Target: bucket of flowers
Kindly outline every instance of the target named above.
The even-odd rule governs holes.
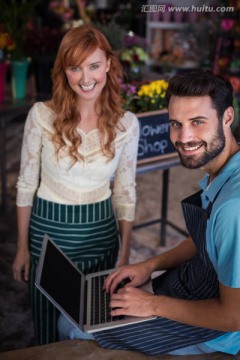
[[[10,60],[11,66],[12,89],[13,99],[21,99],[25,98],[26,94],[26,82],[28,73],[29,61],[26,57],[24,50],[25,39],[27,30],[33,11],[34,7],[36,4],[37,0],[11,0],[7,1],[1,1],[1,12],[0,16],[6,30],[10,35],[14,43],[14,47],[11,52]]]

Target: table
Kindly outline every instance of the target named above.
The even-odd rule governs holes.
[[[56,360],[54,359],[63,360],[140,360],[180,360],[179,355],[167,355],[163,354],[155,356],[146,355],[138,352],[132,351],[116,350],[100,348],[96,342],[92,340],[91,341],[76,339],[70,340],[62,341],[45,345],[10,351],[5,352],[0,354],[1,360]],[[184,360],[240,360],[240,355],[230,355],[223,353],[217,352],[215,353],[183,356]]]
[[[162,177],[162,192],[161,213],[161,217],[157,219],[134,225],[132,230],[135,230],[147,226],[153,225],[157,223],[161,223],[160,230],[160,245],[165,247],[166,243],[166,229],[167,225],[173,228],[177,231],[185,236],[188,236],[188,234],[185,230],[180,228],[171,222],[167,218],[168,203],[169,181],[169,173],[170,169],[176,166],[180,165],[179,155],[175,154],[167,158],[159,159],[157,161],[147,162],[143,164],[138,163],[137,168],[137,175],[154,171],[159,170],[163,170]]]

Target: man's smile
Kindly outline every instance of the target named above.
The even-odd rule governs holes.
[[[193,144],[187,143],[189,144],[183,144],[178,142],[176,143],[176,147],[178,150],[182,149],[184,153],[190,152],[194,152],[200,149],[203,145],[203,143],[197,144]]]

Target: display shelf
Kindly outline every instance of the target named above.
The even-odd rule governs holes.
[[[150,21],[152,20],[148,21],[147,26],[148,28],[153,29],[171,30],[181,30],[187,28],[189,25],[189,23],[177,22],[172,22],[154,21]]]
[[[152,58],[157,59],[160,54],[165,51],[165,39],[168,34],[172,32],[180,32],[186,30],[190,26],[190,22],[184,22],[176,21],[177,19],[173,21],[169,21],[163,14],[152,13],[148,12],[146,19],[146,38],[148,46],[149,53]],[[152,0],[148,0],[148,4],[150,5],[152,4]]]
[[[153,21],[149,20],[149,16],[147,17],[146,32],[147,44],[148,44],[150,52],[151,54],[151,46],[153,45],[154,41],[155,31],[157,30],[158,31],[159,41],[159,51],[163,51],[163,39],[164,35],[163,32],[170,31],[181,31],[185,29],[189,26],[189,23],[168,22],[157,21]]]

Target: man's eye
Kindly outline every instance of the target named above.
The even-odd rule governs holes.
[[[171,122],[170,125],[172,127],[180,127],[180,124],[176,122]]]
[[[201,120],[194,120],[193,123],[195,125],[199,125],[203,123]]]
[[[80,67],[78,66],[71,66],[71,71],[76,72],[80,70]]]

